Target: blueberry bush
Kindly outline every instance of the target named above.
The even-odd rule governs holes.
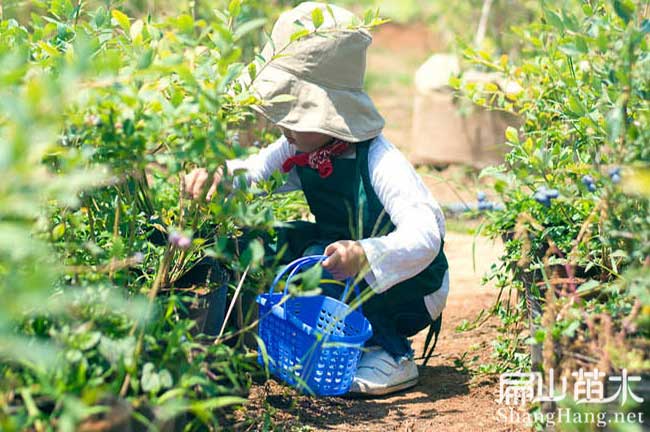
[[[647,2],[626,0],[578,2],[541,2],[530,23],[511,28],[522,44],[518,59],[513,59],[503,52],[477,49],[463,43],[464,55],[476,66],[499,74],[516,84],[503,89],[491,84],[464,83],[461,75],[450,83],[477,104],[519,115],[521,127],[508,129],[505,138],[511,149],[502,165],[484,169],[480,175],[494,184],[492,194],[503,202],[503,208],[489,214],[481,231],[505,241],[505,254],[489,275],[502,292],[493,311],[501,316],[505,325],[503,337],[497,342],[498,369],[529,369],[531,364],[527,345],[543,346],[543,358],[533,359],[533,367],[573,366],[598,365],[601,371],[612,372],[625,368],[646,374],[650,367],[648,351],[650,301],[650,145],[650,12]],[[531,332],[527,337],[520,316],[531,311]]]
[[[245,336],[256,324],[240,298],[250,298],[267,285],[274,266],[262,266],[264,248],[261,240],[239,241],[247,232],[273,234],[277,219],[299,218],[305,207],[296,195],[274,197],[270,194],[282,181],[280,176],[250,186],[227,178],[219,185],[218,200],[189,200],[182,192],[184,174],[196,166],[215,172],[226,161],[258,150],[239,143],[242,129],[264,143],[275,138],[275,132],[250,128],[254,116],[248,106],[261,103],[248,89],[240,75],[255,76],[255,67],[246,64],[270,62],[259,55],[267,31],[284,3],[232,0],[214,7],[203,2],[166,3],[167,12],[149,15],[143,2],[85,2],[56,0],[5,5],[0,22],[0,289],[0,424],[2,431],[45,430],[201,430],[222,428],[230,408],[243,402],[252,379],[263,374]],[[224,287],[232,294],[242,288],[240,297],[229,295],[229,320],[218,328],[202,328],[200,304]],[[371,27],[380,21],[371,13],[359,26]],[[298,31],[295,41],[309,33]]]

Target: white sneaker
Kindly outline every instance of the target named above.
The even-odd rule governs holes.
[[[353,380],[349,391],[351,394],[380,395],[384,395],[411,387],[417,384],[419,375],[417,367],[413,359],[402,358],[398,363],[388,352],[378,347],[363,354],[359,362],[356,374]]]

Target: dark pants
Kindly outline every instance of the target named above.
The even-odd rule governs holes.
[[[388,304],[376,296],[370,298],[363,306],[363,313],[372,325],[373,335],[365,346],[380,346],[397,359],[404,356],[413,357],[413,351],[408,337],[413,336],[431,324],[432,320],[426,308],[423,297],[411,302],[399,304]],[[323,294],[331,297],[340,298],[343,288],[339,285],[328,284],[321,286]],[[326,244],[316,244],[309,247],[304,251],[303,256],[323,254]],[[323,268],[322,278],[331,279],[331,274]],[[359,285],[361,292],[368,286],[363,280]]]

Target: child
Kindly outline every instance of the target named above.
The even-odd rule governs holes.
[[[252,82],[252,88],[265,101],[287,94],[294,96],[293,100],[259,106],[254,108],[280,128],[284,136],[258,153],[244,160],[227,161],[228,172],[245,169],[247,180],[252,182],[269,177],[276,170],[281,169],[289,175],[282,191],[303,190],[316,222],[294,222],[279,234],[279,242],[287,246],[285,259],[293,259],[304,255],[323,254],[329,256],[321,265],[336,279],[363,275],[360,288],[369,285],[375,293],[364,305],[364,313],[373,326],[373,337],[367,344],[351,388],[352,393],[382,395],[417,384],[418,372],[408,338],[430,325],[427,345],[434,331],[437,338],[448,291],[447,263],[443,250],[444,218],[440,208],[408,161],[381,133],[384,121],[363,89],[366,50],[372,38],[365,30],[347,28],[354,16],[343,8],[318,3],[307,2],[282,15],[274,27],[271,38],[275,47],[288,47],[286,54],[270,62]],[[312,10],[321,8],[325,20],[319,29],[324,35],[311,35],[289,44],[296,22],[313,31]],[[185,177],[186,190],[195,197],[200,196],[208,175],[204,169],[197,169]],[[213,195],[221,176],[217,173],[207,196]],[[266,60],[274,55],[269,43],[262,55]]]

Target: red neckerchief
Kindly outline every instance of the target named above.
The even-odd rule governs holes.
[[[337,156],[345,152],[349,147],[351,143],[335,138],[333,142],[311,152],[298,154],[286,159],[282,166],[283,172],[288,172],[295,166],[308,166],[313,169],[317,170],[321,178],[325,178],[332,174],[333,168],[332,159]]]

